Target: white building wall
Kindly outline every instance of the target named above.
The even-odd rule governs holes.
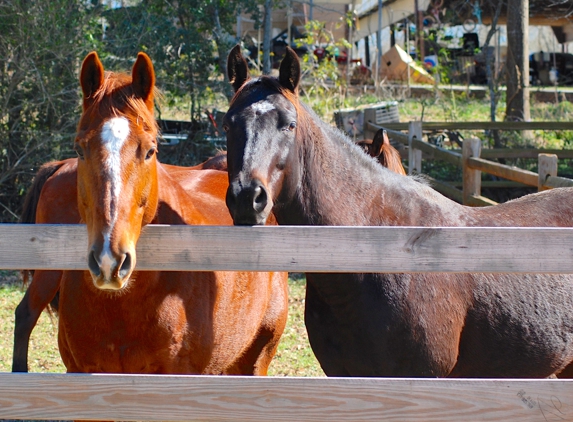
[[[529,53],[544,52],[562,52],[562,46],[558,42],[550,26],[530,26],[529,31]],[[505,25],[499,27],[499,31],[495,38],[491,40],[490,46],[498,48],[499,54],[502,61],[504,61],[507,50],[507,30]],[[449,35],[454,38],[446,45],[450,48],[458,48],[462,46],[462,37],[466,30],[461,26],[443,28],[444,35]],[[405,31],[400,31],[395,33],[396,43],[406,51],[408,51],[406,44],[408,43],[410,47],[410,52],[415,52],[415,46],[412,40],[406,40]],[[377,52],[377,37],[375,32],[368,36],[369,44],[371,65],[374,66],[376,62]],[[382,30],[382,55],[390,49],[390,29],[387,27]],[[488,25],[477,25],[476,30],[478,34],[480,42],[480,46],[483,46],[490,28]],[[365,59],[365,43],[363,38],[358,41],[358,48],[355,50],[354,57]],[[565,43],[565,52],[573,52],[573,42]]]

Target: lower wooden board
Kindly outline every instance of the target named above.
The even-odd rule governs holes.
[[[0,378],[0,418],[9,419],[162,420],[180,421],[187,420],[216,421],[244,420],[253,421],[472,421],[573,421],[573,380],[408,379],[368,378],[291,378],[257,377],[179,376],[88,374],[23,374],[1,373]]]

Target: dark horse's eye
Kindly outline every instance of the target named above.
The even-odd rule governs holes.
[[[84,152],[82,148],[78,142],[75,142],[74,145],[74,150],[76,153],[79,159],[84,159]]]
[[[146,155],[145,159],[148,160],[154,155],[157,151],[156,147],[151,147],[153,148],[149,149]]]
[[[226,124],[225,123],[222,127],[224,132],[228,132],[229,128],[230,127]]]
[[[288,131],[293,131],[296,127],[296,121],[295,123],[294,121],[290,123],[286,129]]]

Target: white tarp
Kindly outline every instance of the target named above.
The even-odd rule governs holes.
[[[356,9],[359,17],[357,30],[353,31],[353,40],[357,41],[378,31],[378,0],[362,0],[362,3]],[[384,1],[382,8],[382,28],[386,28],[392,24],[397,23],[414,14],[415,8],[415,0],[397,0],[393,1]],[[418,0],[419,11],[425,11],[429,6],[430,0]]]

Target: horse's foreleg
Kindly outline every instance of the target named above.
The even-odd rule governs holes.
[[[271,274],[269,300],[264,316],[258,331],[249,347],[237,362],[229,370],[228,374],[266,376],[271,362],[277,351],[280,339],[284,331],[287,322],[288,310],[288,274],[276,272]]]
[[[15,311],[14,344],[12,370],[14,372],[28,372],[28,350],[30,335],[41,313],[50,303],[55,297],[59,289],[62,271],[41,271],[39,270],[34,272],[34,277],[25,294]]]

